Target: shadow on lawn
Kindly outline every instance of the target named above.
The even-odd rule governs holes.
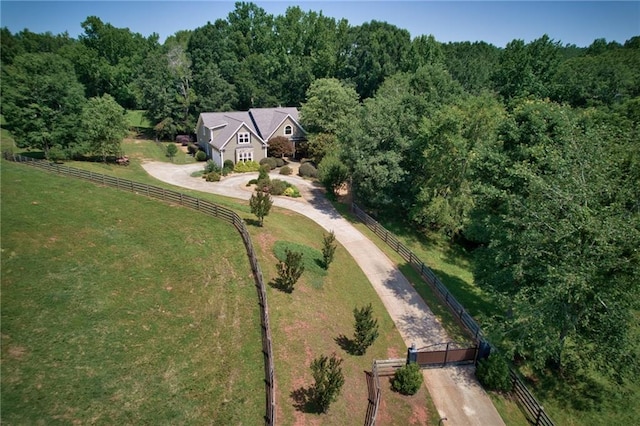
[[[315,399],[315,393],[313,387],[304,388],[306,387],[301,387],[291,392],[290,397],[294,401],[293,405],[296,410],[306,413],[314,414],[318,414],[322,413],[321,407],[317,403]]]
[[[355,341],[349,338],[342,334],[337,337],[334,340],[340,347],[342,349],[346,352],[351,355],[355,355]]]

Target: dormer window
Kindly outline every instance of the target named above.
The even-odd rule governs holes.
[[[250,133],[246,132],[244,133],[238,133],[237,137],[238,143],[239,144],[249,144],[250,142]]]
[[[286,125],[284,129],[284,135],[286,135],[288,136],[293,134],[293,129],[291,125]]]

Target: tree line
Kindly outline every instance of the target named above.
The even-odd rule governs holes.
[[[377,20],[356,26],[295,6],[274,17],[253,3],[237,3],[228,17],[189,31],[179,31],[161,44],[156,34],[146,37],[89,17],[81,24],[85,32],[80,37],[1,30],[2,113],[18,144],[62,156],[89,151],[106,156],[122,131],[104,123],[118,122],[124,109],[144,109],[159,138],[172,138],[179,133],[192,133],[198,113],[205,111],[244,110],[253,107],[298,106],[309,140],[303,152],[318,165],[321,180],[332,192],[349,183],[354,199],[379,216],[403,214],[403,219],[424,232],[438,232],[475,251],[474,281],[498,300],[502,314],[488,320],[507,355],[530,362],[539,372],[548,369],[579,380],[593,373],[621,382],[638,373],[637,313],[640,272],[640,36],[621,43],[597,39],[588,48],[562,44],[545,35],[528,43],[516,39],[501,48],[482,42],[439,43],[433,36],[410,37],[408,31]]]

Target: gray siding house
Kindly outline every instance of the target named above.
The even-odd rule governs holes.
[[[258,162],[267,156],[268,141],[277,136],[287,137],[295,147],[297,143],[306,140],[305,133],[298,121],[298,109],[291,107],[285,108],[256,108],[241,112],[222,112],[200,113],[196,127],[197,143],[215,163],[222,167],[225,160],[231,160],[234,164],[239,162],[252,160]]]

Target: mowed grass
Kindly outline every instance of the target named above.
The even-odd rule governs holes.
[[[2,422],[8,424],[102,423],[107,424],[261,424],[265,413],[264,374],[257,295],[243,244],[234,227],[192,211],[79,180],[60,177],[29,167],[2,161],[2,307],[1,311],[2,363]]]
[[[370,371],[373,359],[402,358],[406,356],[406,347],[382,303],[365,276],[345,249],[338,244],[334,259],[325,275],[317,271],[305,271],[291,293],[285,293],[271,285],[267,286],[273,341],[277,385],[276,389],[278,422],[284,424],[352,425],[364,423],[368,400],[366,372]],[[264,228],[249,226],[266,283],[277,277],[276,265],[278,261],[276,254],[284,240],[297,250],[313,254],[314,259],[321,254],[323,235],[328,232],[305,217],[283,209],[275,208],[265,219]],[[338,399],[325,414],[318,414],[304,396],[313,384],[310,366],[315,357],[334,354],[343,359],[342,367],[346,381]],[[381,407],[382,425],[428,424],[428,419],[436,414],[427,392],[424,388],[421,393],[413,397],[405,397],[393,392],[386,393]],[[374,315],[379,321],[380,336],[364,356],[350,355],[343,341],[353,338],[354,328],[353,308],[372,303]],[[390,384],[384,379],[382,385],[390,388]]]

